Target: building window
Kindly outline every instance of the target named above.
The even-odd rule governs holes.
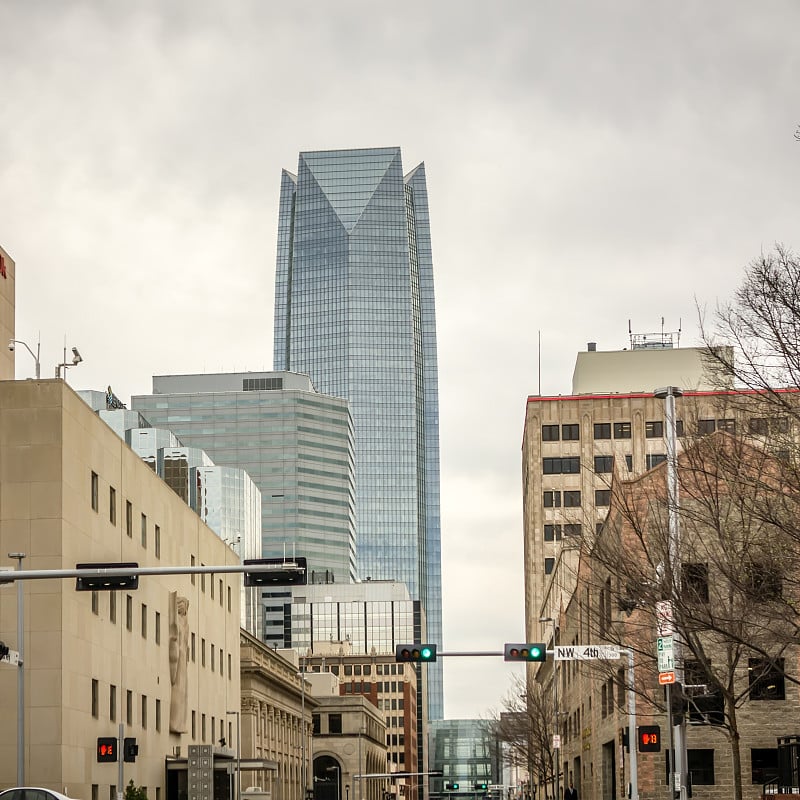
[[[560,429],[559,425],[542,425],[542,441],[558,441],[560,437]]]
[[[232,607],[232,602],[231,598],[232,598],[231,588],[229,585],[227,588],[227,610],[230,614]]]
[[[155,612],[155,643],[160,646],[161,636],[161,619],[160,612]]]
[[[196,660],[196,636],[193,631],[191,634],[191,661],[194,663]]]
[[[190,566],[194,567],[196,563],[195,556],[191,554],[190,561]],[[196,580],[196,576],[193,572],[190,576],[190,580],[192,585],[195,585]]]
[[[604,473],[611,473],[613,466],[613,456],[609,455],[594,456],[594,471],[599,474]]]
[[[109,520],[111,524],[115,526],[117,521],[117,512],[116,491],[114,487],[109,487]]]
[[[141,514],[141,543],[142,547],[147,548],[147,519],[145,514]]]
[[[550,575],[554,570],[555,558],[544,558],[544,570],[546,575]]]
[[[778,777],[778,752],[777,748],[753,748],[751,751],[751,770],[752,772],[751,783],[762,785]]]
[[[609,506],[611,497],[611,490],[607,489],[601,489],[599,490],[595,490],[595,505],[598,507]]]
[[[543,492],[543,504],[544,508],[561,507],[561,491],[552,490]]]
[[[563,441],[578,441],[580,438],[580,428],[579,424],[563,424],[561,433]]]
[[[785,700],[784,660],[780,658],[773,661],[761,658],[752,658],[748,660],[749,682],[749,692],[751,700]]]
[[[201,638],[201,666],[205,667],[206,663],[206,643],[205,638]]]
[[[156,558],[160,559],[161,553],[161,531],[159,525],[154,525],[154,549]]]
[[[126,595],[126,626],[127,630],[132,631],[132,595]]]
[[[111,722],[116,721],[117,711],[116,685],[110,685],[109,690],[109,718]]]
[[[578,474],[580,470],[580,461],[579,457],[556,457],[554,458],[543,458],[543,474]]]
[[[141,604],[141,634],[142,638],[147,638],[147,608],[146,604]]]
[[[628,472],[632,472],[633,470],[633,458],[631,454],[627,454],[626,456],[625,454],[625,459],[626,467]]]
[[[201,741],[205,742],[207,737],[206,736],[206,714],[202,712],[201,717]]]
[[[99,592],[95,591],[92,591],[91,596],[91,610],[94,615],[99,615]]]
[[[687,752],[687,766],[690,777],[690,785],[694,786],[701,785],[715,785],[714,762],[714,749],[689,749]]]
[[[161,703],[160,699],[156,699],[155,704],[155,729],[160,732],[161,728]]]
[[[223,582],[221,578],[219,581],[218,590],[218,594],[219,604],[222,608],[223,604]]]
[[[705,563],[682,563],[682,589],[687,603],[707,603],[709,600],[708,565]]]
[[[731,418],[726,418],[717,420],[717,430],[724,431],[735,435],[736,429],[736,424],[735,419]]]
[[[564,498],[564,507],[581,507],[581,491],[564,491],[563,500]]]
[[[715,430],[716,424],[714,419],[699,419],[697,423],[697,429],[699,435],[705,435],[713,433]]]
[[[611,438],[611,423],[594,423],[593,430],[594,428],[594,440],[606,440]]]
[[[690,722],[698,724],[725,725],[725,713],[724,700],[721,693],[713,683],[708,673],[698,661],[684,659],[684,677],[685,685],[692,685],[700,688],[700,693],[693,695],[689,708],[688,718]]]
[[[666,454],[646,454],[646,469],[651,469],[666,461]]]
[[[557,541],[561,539],[561,525],[553,524],[544,524],[544,541],[549,542]]]
[[[191,736],[193,740],[196,740],[196,711],[192,709],[191,716]]]
[[[330,734],[342,734],[342,715],[339,713],[332,713],[328,715],[328,725]]]
[[[132,538],[132,519],[133,515],[132,508],[132,504],[130,501],[126,501],[126,533],[129,538]]]
[[[613,426],[614,439],[630,439],[632,434],[631,431],[631,422],[616,422]]]
[[[126,725],[133,725],[133,692],[130,690],[126,690]]]
[[[91,505],[93,510],[97,512],[99,508],[99,479],[97,474],[93,470],[91,473]]]
[[[320,718],[320,714],[312,714],[312,731],[313,735],[320,735],[321,733]]]
[[[210,646],[210,668],[212,672],[215,670],[215,645],[212,643]]]
[[[91,714],[93,718],[99,718],[99,683],[97,679],[92,679],[91,686]]]
[[[109,617],[111,623],[116,624],[116,604],[117,594],[114,590],[109,593]]]
[[[647,421],[645,424],[645,434],[646,438],[663,438],[663,421]]]
[[[228,667],[228,675],[229,681],[231,680],[232,666],[231,654],[229,652],[227,657]]]
[[[582,523],[568,523],[563,526],[563,529],[565,537],[578,537],[582,536]]]

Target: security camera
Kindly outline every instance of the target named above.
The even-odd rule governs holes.
[[[15,344],[13,340],[10,340],[8,344],[8,349],[13,352],[15,349]]]
[[[72,364],[76,365],[82,361],[82,357],[76,347],[72,347],[73,359]]]

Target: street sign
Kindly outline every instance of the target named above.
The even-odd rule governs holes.
[[[14,650],[9,649],[7,654],[0,658],[0,662],[5,663],[9,663],[16,666],[19,664],[19,652]]]
[[[675,671],[670,671],[668,672],[661,672],[658,677],[659,685],[674,684],[676,681]]]
[[[673,671],[675,666],[674,660],[673,639],[671,636],[666,636],[657,638],[658,673]]]
[[[554,649],[554,658],[556,661],[563,660],[617,660],[620,656],[620,648],[612,645],[579,645],[575,646],[556,646]]]
[[[674,624],[673,609],[671,601],[660,601],[656,603],[656,613],[657,635],[661,637],[666,636],[672,636],[674,632]]]

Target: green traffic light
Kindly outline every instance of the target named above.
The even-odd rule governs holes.
[[[432,657],[432,652],[431,648],[427,647],[422,647],[420,654],[422,660],[428,660]]]

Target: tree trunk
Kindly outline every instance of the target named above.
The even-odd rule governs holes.
[[[734,800],[743,800],[742,773],[740,745],[740,736],[736,714],[736,705],[732,698],[730,700],[726,697],[727,712],[729,723],[729,736],[731,747],[732,771],[733,778]]]

